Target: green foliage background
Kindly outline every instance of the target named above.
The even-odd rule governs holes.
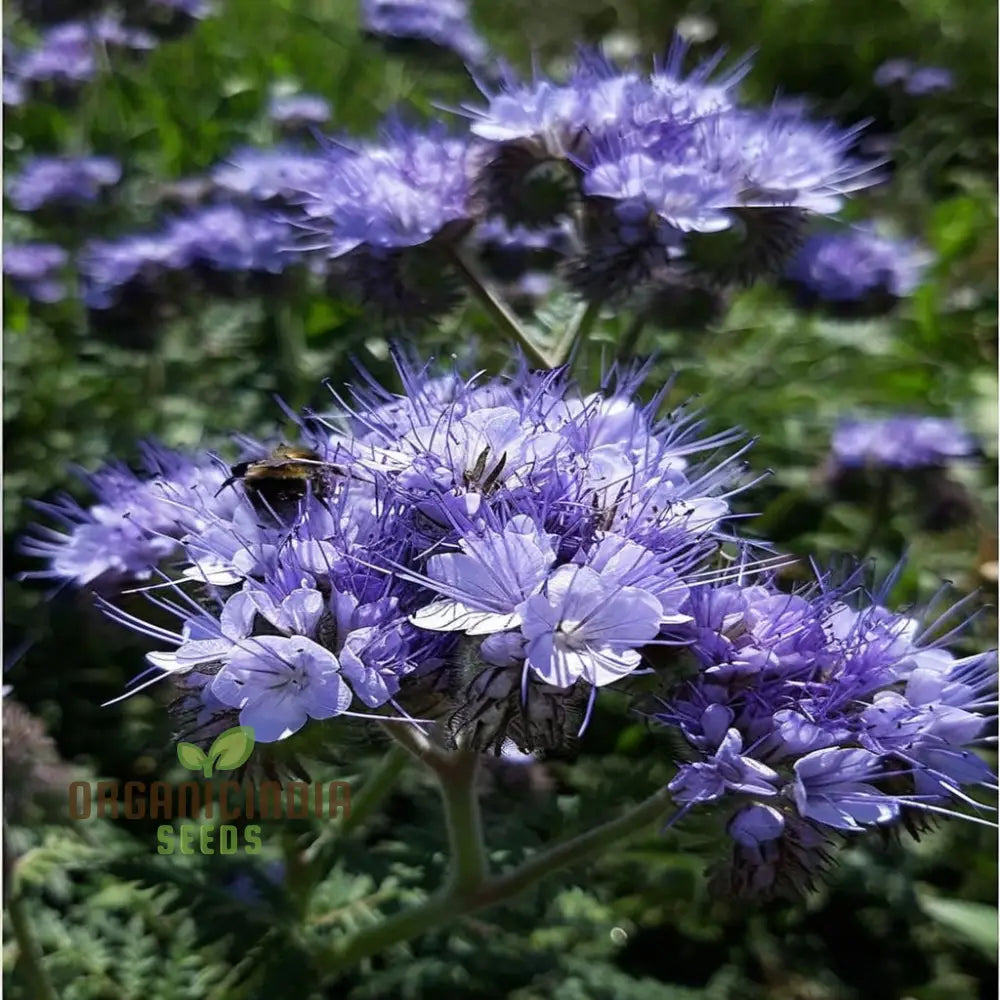
[[[953,822],[913,843],[857,842],[822,891],[799,904],[751,908],[710,901],[704,887],[704,832],[690,827],[633,843],[584,870],[568,871],[519,901],[385,955],[323,993],[309,958],[310,946],[422,896],[443,870],[439,809],[431,786],[408,771],[385,809],[351,836],[331,840],[324,859],[330,874],[311,895],[297,890],[295,860],[316,832],[303,822],[265,827],[262,858],[158,858],[153,827],[134,823],[61,824],[62,803],[12,825],[10,840],[50,973],[65,998],[350,997],[506,997],[512,1000],[892,1000],[994,996],[996,972],[996,835],[988,829]],[[848,214],[880,217],[931,245],[938,260],[920,292],[891,318],[852,324],[801,315],[774,289],[761,286],[741,296],[716,330],[697,334],[649,328],[641,347],[657,356],[654,384],[677,372],[672,400],[698,394],[714,430],[738,424],[758,439],[753,467],[774,472],[741,502],[763,516],[747,526],[793,552],[822,558],[858,550],[870,512],[825,496],[819,474],[836,417],[857,407],[955,413],[980,435],[987,451],[982,466],[962,472],[976,512],[945,535],[922,531],[915,497],[903,498],[874,555],[884,571],[906,548],[912,557],[894,595],[900,603],[929,595],[943,577],[996,598],[996,12],[980,0],[707,0],[689,5],[659,0],[506,0],[476,5],[476,20],[493,44],[516,64],[556,65],[570,54],[569,40],[630,39],[647,55],[663,51],[680,17],[704,17],[733,54],[758,49],[747,93],[768,102],[776,90],[812,97],[820,111],[846,122],[872,116],[879,131],[896,124],[903,140],[892,182],[853,202]],[[94,468],[111,455],[130,458],[144,435],[181,447],[223,447],[233,429],[272,438],[282,429],[275,391],[299,405],[324,399],[320,379],[346,380],[353,356],[390,381],[385,330],[294,277],[270,294],[182,295],[166,319],[121,332],[96,325],[72,302],[44,308],[5,294],[5,550],[9,577],[26,566],[14,543],[34,517],[26,501],[75,485],[68,464]],[[337,129],[362,134],[401,100],[426,115],[476,97],[471,81],[446,67],[389,56],[359,34],[354,0],[219,0],[218,13],[187,35],[94,80],[74,108],[35,103],[7,114],[5,144],[8,171],[28,152],[92,150],[117,156],[127,165],[123,183],[92,217],[51,222],[6,213],[4,239],[54,238],[72,246],[87,235],[120,233],[155,220],[162,183],[203,172],[239,143],[272,140],[263,112],[270,84],[287,77],[333,101]],[[103,621],[84,596],[9,581],[6,590],[6,677],[18,699],[43,719],[65,759],[92,776],[122,780],[180,777],[161,704],[144,695],[102,710],[140,666],[144,644]],[[498,863],[612,813],[664,781],[669,772],[662,743],[608,698],[575,762],[548,763],[522,775],[491,774],[484,790],[489,839]],[[898,55],[949,67],[959,80],[955,93],[896,108],[870,82],[878,63]],[[471,306],[438,330],[420,335],[421,351],[456,353],[478,366],[502,366],[508,349]],[[349,734],[316,773],[361,782],[385,747],[364,729]],[[578,367],[591,379],[628,318],[610,316],[586,346]],[[5,922],[4,972],[11,998],[29,997]],[[970,646],[991,642],[994,617],[986,613]],[[285,889],[269,882],[267,864],[285,860]],[[9,8],[7,32],[31,34]],[[567,308],[551,303],[554,322]]]

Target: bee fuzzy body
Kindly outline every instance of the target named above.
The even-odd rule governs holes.
[[[305,447],[280,445],[266,458],[239,463],[231,467],[231,474],[219,491],[237,482],[241,482],[251,503],[258,512],[282,518],[295,514],[301,501],[308,495],[322,498],[330,495],[337,477],[346,474],[341,467],[324,461],[317,451]]]

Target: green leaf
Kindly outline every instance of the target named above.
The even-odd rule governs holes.
[[[246,762],[253,750],[254,744],[254,736],[252,728],[247,726],[239,726],[228,730],[218,736],[209,750],[209,756],[214,762],[216,768],[223,770],[233,770]]]
[[[970,945],[977,948],[989,959],[996,961],[998,946],[998,914],[995,906],[972,901],[938,897],[922,893],[920,899],[922,907],[927,914],[952,933],[962,938]]]
[[[177,745],[177,753],[178,759],[182,766],[191,770],[201,770],[207,758],[203,751],[197,746],[191,743],[186,742],[182,742]]]

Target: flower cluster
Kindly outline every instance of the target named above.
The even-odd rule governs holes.
[[[488,47],[471,23],[467,0],[361,0],[362,23],[366,31],[390,47],[421,44],[452,52],[468,65],[475,66],[483,63],[488,55]]]
[[[147,460],[156,475],[137,476],[116,466],[92,478],[100,503],[87,511],[66,500],[46,508],[63,521],[64,531],[45,531],[27,547],[51,562],[44,575],[81,584],[149,575],[166,559],[183,564],[186,585],[208,587],[209,599],[164,600],[183,620],[177,634],[146,626],[159,641],[171,637],[175,651],[149,655],[154,666],[187,680],[204,710],[236,710],[262,741],[281,739],[311,719],[346,713],[356,702],[373,709],[395,699],[402,683],[436,670],[434,681],[449,694],[455,736],[498,751],[508,737],[526,750],[555,745],[575,735],[580,710],[600,687],[626,678],[641,667],[640,648],[659,642],[663,630],[689,620],[688,602],[722,536],[734,465],[691,467],[689,456],[731,442],[732,435],[701,440],[689,415],[677,412],[662,420],[630,398],[635,379],[623,374],[616,388],[584,397],[562,375],[518,372],[509,378],[467,382],[456,373],[433,379],[404,366],[409,396],[359,392],[346,417],[308,436],[314,459],[262,459],[254,473],[228,482],[219,467],[152,450]],[[268,480],[275,461],[286,475]],[[289,477],[289,463],[306,478]]]
[[[817,234],[806,241],[786,268],[785,280],[793,287],[800,302],[807,305],[822,303],[835,310],[868,315],[890,309],[895,302],[912,294],[920,284],[927,268],[933,261],[932,255],[916,242],[897,240],[879,234],[871,225],[860,225],[844,231]]]
[[[975,439],[954,419],[928,416],[902,415],[882,419],[842,421],[833,434],[831,445],[832,458],[838,468],[918,469],[939,468],[954,460],[973,457],[980,452]]]
[[[5,246],[3,253],[3,272],[24,295],[37,301],[47,303],[55,302],[63,299],[67,291],[61,275],[68,258],[67,252],[55,244],[37,243]]]
[[[499,280],[516,309],[532,305],[562,281],[590,301],[622,301],[650,316],[671,315],[683,327],[702,328],[722,312],[732,289],[778,271],[801,240],[807,216],[835,214],[848,194],[878,181],[877,166],[852,152],[859,130],[811,120],[801,102],[781,101],[764,110],[741,104],[736,89],[749,67],[747,60],[721,72],[717,56],[685,73],[686,46],[678,42],[651,71],[616,65],[597,51],[581,51],[565,83],[539,75],[525,83],[503,69],[495,86],[483,82],[486,105],[464,107],[465,130],[435,122],[417,126],[390,115],[376,136],[365,140],[341,136],[310,147],[293,143],[306,127],[326,121],[331,111],[323,98],[275,90],[267,113],[287,138],[271,148],[238,148],[201,178],[189,178],[173,190],[199,205],[207,198],[230,204],[200,207],[184,230],[186,240],[201,226],[206,246],[178,246],[175,222],[160,231],[90,243],[76,261],[86,305],[101,308],[119,298],[119,289],[172,270],[201,267],[274,273],[307,255],[331,292],[354,299],[392,324],[430,323],[456,308],[467,285],[481,298],[480,270]],[[796,267],[826,283],[819,296],[857,286],[859,275],[873,284],[865,300],[908,293],[925,260],[860,232],[853,244]],[[98,184],[112,183],[112,164],[95,161],[37,160],[11,183],[11,201],[26,210],[71,198],[91,199]],[[428,19],[440,18],[442,37],[461,47],[465,8],[455,0],[371,4],[365,7],[373,31],[402,19],[421,37],[432,37]]]
[[[324,160],[317,155],[304,153],[297,149],[280,147],[270,149],[244,148],[235,151],[212,171],[211,179],[216,189],[225,194],[261,202],[280,201],[293,202],[323,182],[327,172]]]
[[[879,66],[874,76],[875,85],[882,87],[898,87],[911,96],[923,96],[952,90],[955,84],[954,77],[950,71],[942,67],[917,65],[910,60],[900,58],[888,60]]]
[[[21,105],[39,88],[48,85],[65,90],[75,88],[93,78],[98,73],[100,49],[134,51],[146,51],[155,48],[156,39],[145,31],[129,27],[112,15],[102,15],[91,20],[65,22],[43,31],[39,45],[26,51],[6,53],[3,94],[4,104]]]
[[[733,843],[731,858],[717,873],[727,893],[756,894],[794,889],[810,884],[837,836],[904,822],[916,825],[926,814],[949,813],[959,806],[978,808],[964,789],[992,784],[990,768],[971,750],[985,733],[988,712],[995,707],[995,658],[993,653],[956,659],[917,619],[889,612],[855,578],[836,588],[824,579],[809,592],[784,594],[766,580],[745,580],[697,590],[692,597],[692,622],[685,627],[699,675],[665,702],[656,718],[682,732],[693,759],[682,765],[668,787],[684,812],[709,803],[726,806],[726,829]]]
[[[64,205],[79,202],[93,202],[98,198],[101,189],[116,184],[121,177],[121,166],[117,161],[108,157],[57,157],[41,156],[31,158],[24,163],[20,171],[11,178],[8,187],[8,195],[13,206],[22,211],[34,211],[52,204]]]
[[[469,108],[472,133],[493,144],[493,155],[485,176],[487,192],[497,212],[526,222],[543,164],[560,164],[585,199],[588,243],[578,274],[583,289],[604,298],[650,277],[677,257],[689,256],[698,264],[698,237],[731,230],[745,247],[742,259],[762,260],[769,269],[793,247],[801,219],[810,213],[829,214],[838,210],[846,194],[876,183],[876,164],[856,158],[851,151],[859,131],[811,121],[797,105],[779,104],[765,110],[740,106],[735,89],[748,67],[743,62],[724,75],[716,75],[717,58],[684,75],[685,46],[676,44],[665,62],[648,75],[635,68],[622,69],[594,53],[583,52],[566,84],[540,76],[525,84],[509,74],[495,91],[486,93],[487,107]],[[560,211],[558,198],[549,198],[549,210]]]
[[[175,688],[174,715],[186,739],[204,740],[236,722],[253,727],[258,742],[282,742],[313,721],[373,713],[398,725],[436,723],[451,745],[495,754],[552,752],[583,733],[598,692],[611,686],[634,696],[659,688],[655,720],[679,733],[688,747],[669,789],[682,814],[705,804],[725,808],[733,858],[720,874],[731,891],[770,892],[808,882],[836,836],[971,804],[967,790],[992,780],[987,767],[973,752],[992,706],[992,657],[955,658],[927,625],[890,611],[854,577],[837,587],[824,578],[808,592],[783,593],[732,528],[729,498],[742,486],[737,433],[705,437],[693,415],[683,409],[658,417],[663,392],[644,405],[636,397],[642,371],[614,370],[599,392],[584,396],[562,371],[533,373],[522,365],[504,378],[470,378],[398,362],[405,394],[388,393],[367,377],[332,413],[302,420],[303,445],[268,450],[248,441],[244,460],[232,468],[150,447],[141,475],[115,465],[90,478],[99,502],[88,509],[67,498],[42,507],[63,526],[37,529],[25,549],[49,563],[36,576],[102,588],[157,576],[149,600],[179,621],[175,631],[104,602],[110,617],[167,647],[148,654],[147,685],[168,677]]]
[[[173,220],[161,231],[109,241],[91,240],[83,247],[78,261],[84,302],[89,308],[104,309],[114,305],[128,289],[147,289],[167,272],[200,267],[211,270],[278,274],[295,261],[294,235],[286,223],[266,212],[224,204],[200,208]]]

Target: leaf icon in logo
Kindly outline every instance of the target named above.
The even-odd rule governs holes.
[[[220,770],[233,770],[239,767],[247,761],[253,750],[255,740],[252,728],[247,726],[238,726],[224,732],[217,737],[210,748],[208,756],[216,768]]]
[[[202,770],[208,762],[208,759],[203,751],[199,747],[194,744],[186,742],[181,742],[176,747],[178,759],[182,766],[190,770]]]

